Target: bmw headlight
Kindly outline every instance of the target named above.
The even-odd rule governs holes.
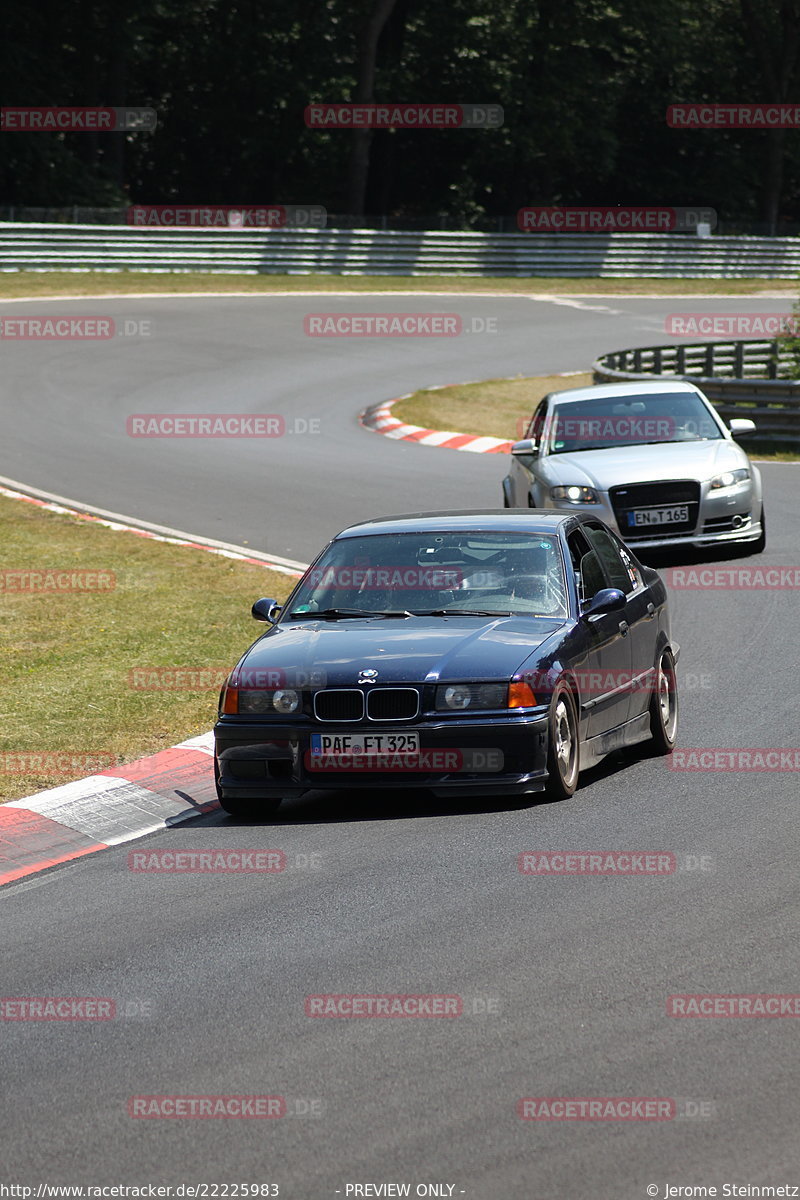
[[[568,486],[559,486],[551,488],[551,498],[556,503],[591,504],[600,502],[596,490],[590,487],[579,485],[570,485]]]
[[[301,701],[300,693],[293,689],[263,690],[250,690],[238,689],[238,714],[256,714],[271,713],[290,714],[295,712],[299,709]]]
[[[435,708],[440,711],[451,710],[462,711],[466,710],[506,708],[508,684],[468,684],[439,685],[436,690]]]
[[[713,478],[710,482],[710,490],[717,490],[734,486],[750,479],[750,473],[748,469],[743,468],[725,472]]]

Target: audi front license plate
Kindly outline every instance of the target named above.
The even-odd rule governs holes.
[[[360,734],[356,733],[318,734],[311,734],[311,755],[325,757],[352,756],[358,757],[385,754],[419,754],[420,748],[419,733],[396,733],[382,732]]]
[[[689,518],[687,505],[680,505],[667,508],[654,508],[634,510],[628,513],[628,525],[636,528],[687,522]]]

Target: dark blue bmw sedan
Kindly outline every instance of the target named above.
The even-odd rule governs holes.
[[[420,787],[440,797],[473,795],[512,796],[547,790],[555,799],[572,796],[581,771],[615,750],[649,740],[655,753],[669,754],[676,742],[678,707],[675,673],[679,650],[671,636],[665,587],[657,572],[643,565],[608,527],[590,515],[548,510],[504,510],[414,514],[369,521],[343,530],[324,548],[281,608],[273,599],[257,600],[252,615],[270,626],[242,657],[222,689],[215,733],[215,773],[221,806],[232,815],[255,817],[273,812],[282,799],[321,789]]]

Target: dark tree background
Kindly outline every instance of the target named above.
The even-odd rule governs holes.
[[[703,204],[716,208],[727,229],[800,225],[800,131],[685,131],[667,128],[665,116],[669,103],[800,101],[800,0],[671,0],[358,0],[125,0],[42,0],[28,6],[6,2],[0,51],[0,102],[9,105],[124,104],[157,108],[160,122],[155,134],[1,134],[0,206],[119,206],[130,202],[317,203],[334,213],[364,213],[412,223],[439,216],[466,227],[513,214],[525,204]],[[506,124],[494,131],[381,131],[368,135],[306,129],[303,116],[307,103],[371,98],[378,100],[491,102],[503,105]]]

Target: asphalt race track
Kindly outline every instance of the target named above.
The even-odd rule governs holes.
[[[439,1194],[486,1200],[640,1200],[650,1185],[760,1185],[797,1184],[797,1019],[679,1019],[667,1015],[667,997],[674,993],[785,994],[798,991],[797,772],[680,772],[629,751],[585,775],[573,800],[559,804],[431,803],[413,795],[297,801],[260,826],[216,814],[10,886],[0,896],[3,996],[115,997],[119,1018],[105,1022],[2,1022],[0,1117],[7,1181],[22,1184],[280,1184],[280,1197],[312,1200],[347,1195],[348,1184],[447,1184]],[[776,311],[776,300],[595,299],[569,303],[515,298],[402,296],[140,299],[2,304],[1,315],[67,313],[152,321],[152,335],[102,343],[4,342],[0,394],[5,415],[0,474],[74,499],[203,535],[305,560],[336,530],[361,517],[429,508],[499,506],[505,456],[457,453],[395,442],[360,429],[355,416],[363,406],[433,383],[585,368],[603,350],[660,343],[665,314],[678,311]],[[673,591],[673,628],[682,649],[681,747],[794,747],[800,702],[796,591],[778,590]],[[124,419],[133,412],[271,412],[319,422],[320,432],[269,440],[151,440],[127,438]],[[497,318],[497,332],[428,339],[312,339],[302,333],[308,312],[394,310]],[[516,856],[530,850],[672,851],[679,869],[664,877],[536,877],[519,874]],[[141,875],[127,869],[130,852],[154,849],[282,849],[289,865],[282,874]],[[285,1096],[288,1115],[277,1120],[139,1120],[128,1117],[129,1096],[261,1094]],[[305,1015],[304,997],[321,993],[459,995],[464,1013],[453,1019],[315,1019]],[[521,1097],[671,1097],[680,1115],[669,1121],[524,1121],[516,1113]],[[763,467],[770,542],[762,559],[737,564],[800,564],[797,521],[800,466]]]

